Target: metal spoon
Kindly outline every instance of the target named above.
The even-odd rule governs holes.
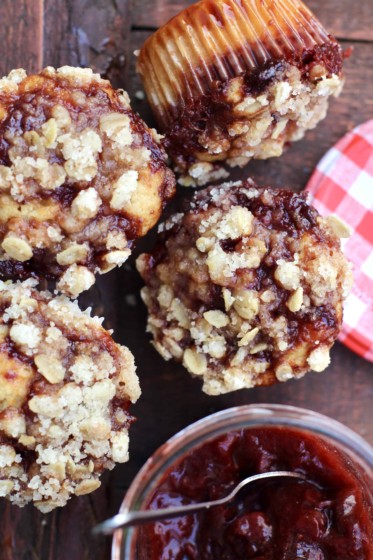
[[[107,520],[93,528],[93,533],[110,535],[116,530],[120,528],[124,528],[135,525],[140,525],[152,522],[176,517],[197,512],[201,510],[228,503],[235,497],[242,488],[253,482],[260,480],[266,480],[271,478],[284,477],[294,478],[306,480],[304,475],[296,472],[280,471],[274,471],[251,476],[244,479],[225,497],[211,501],[175,507],[154,510],[136,511],[124,511]]]

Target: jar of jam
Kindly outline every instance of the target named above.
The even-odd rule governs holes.
[[[353,431],[334,420],[311,411],[283,405],[248,405],[219,412],[201,420],[181,431],[156,451],[137,475],[125,497],[121,510],[157,509],[217,499],[225,496],[245,477],[266,471],[283,470],[303,473],[305,480],[284,478],[258,482],[246,487],[232,503],[197,513],[152,523],[125,531],[116,531],[112,551],[112,560],[241,560],[245,559],[268,560],[373,560],[373,449]]]

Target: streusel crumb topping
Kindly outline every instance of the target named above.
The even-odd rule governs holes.
[[[320,63],[314,64],[306,75],[296,66],[289,63],[281,62],[268,66],[256,75],[239,76],[219,85],[214,92],[194,104],[187,105],[177,120],[170,125],[165,132],[166,137],[165,144],[167,150],[174,160],[176,170],[180,175],[180,183],[185,186],[200,186],[229,176],[221,163],[225,163],[231,167],[243,167],[252,159],[264,159],[280,156],[283,152],[285,145],[301,139],[309,129],[313,129],[326,116],[330,98],[339,96],[345,80],[341,74],[330,74],[326,66]],[[262,80],[261,88],[255,89],[259,78]]]
[[[128,349],[115,343],[108,332],[101,325],[102,319],[90,316],[90,309],[84,312],[64,296],[53,297],[49,292],[40,292],[36,288],[37,281],[30,279],[22,283],[0,282],[0,495],[20,506],[32,501],[43,513],[64,505],[71,496],[86,494],[100,487],[99,478],[104,469],[112,469],[115,463],[128,461],[128,430],[133,419],[128,411],[129,405],[138,399],[140,390],[132,354]]]
[[[194,375],[202,377],[204,391],[212,395],[302,377],[308,370],[323,371],[329,364],[329,351],[337,337],[342,323],[342,302],[353,282],[350,267],[341,251],[339,238],[347,233],[339,219],[324,219],[307,203],[305,195],[268,188],[258,188],[252,180],[241,183],[232,183],[206,189],[195,195],[185,213],[178,214],[162,225],[158,242],[152,254],[142,254],[138,260],[138,268],[146,284],[142,294],[149,311],[148,330],[153,335],[153,344],[165,359],[176,358]]]
[[[126,261],[136,238],[145,234],[157,221],[165,203],[174,192],[174,177],[165,164],[166,155],[160,145],[160,138],[154,130],[149,129],[131,109],[128,96],[123,90],[113,90],[110,83],[88,69],[64,67],[56,70],[48,66],[40,74],[27,76],[24,70],[15,70],[0,81],[0,278],[5,279],[22,279],[32,275],[58,280],[57,288],[74,298],[95,282],[94,274],[107,272]]]

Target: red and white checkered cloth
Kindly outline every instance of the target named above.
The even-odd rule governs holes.
[[[322,215],[334,214],[346,222],[353,230],[352,236],[347,240],[342,240],[343,248],[348,260],[353,263],[354,287],[345,304],[344,323],[339,339],[352,350],[368,360],[373,361],[373,119],[354,129],[344,137],[327,153],[319,163],[306,188],[311,194],[313,204]]]

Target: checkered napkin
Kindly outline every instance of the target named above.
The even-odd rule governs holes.
[[[344,137],[327,153],[319,163],[306,188],[311,194],[313,204],[322,215],[335,214],[347,223],[353,230],[352,236],[347,240],[342,240],[345,254],[353,264],[354,286],[345,304],[344,321],[342,331],[339,338],[345,345],[367,360],[373,361],[373,119],[354,129]]]

